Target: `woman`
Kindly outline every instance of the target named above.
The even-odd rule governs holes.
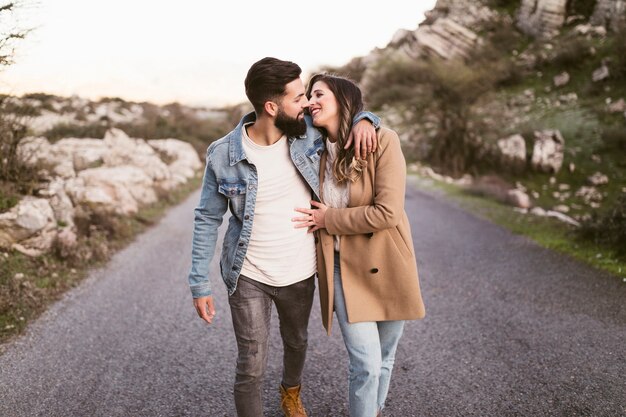
[[[398,136],[394,131],[381,127],[378,132],[378,148],[364,160],[357,160],[351,147],[344,149],[353,116],[363,108],[360,89],[351,81],[334,75],[317,74],[310,80],[307,90],[309,109],[314,125],[325,130],[328,150],[321,156],[320,187],[322,203],[311,201],[315,209],[299,208],[295,210],[306,215],[294,218],[297,227],[308,227],[311,232],[317,231],[318,275],[323,324],[330,335],[333,309],[336,315],[349,356],[349,395],[350,417],[372,417],[380,415],[386,398],[397,345],[401,337],[405,320],[422,318],[425,313],[420,291],[409,222],[404,207],[406,167]]]

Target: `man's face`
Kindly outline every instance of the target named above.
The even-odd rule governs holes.
[[[288,83],[285,89],[286,93],[278,105],[278,109],[274,124],[279,129],[287,136],[299,136],[306,133],[306,123],[304,119],[304,112],[309,105],[305,93],[304,86],[300,78]]]

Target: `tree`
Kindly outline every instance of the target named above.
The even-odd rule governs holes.
[[[24,3],[20,1],[5,1],[0,3],[0,68],[5,67],[14,63],[13,59],[16,45],[20,40],[23,40],[30,31],[30,29],[20,28],[18,23],[16,22],[15,15],[19,9],[23,7]]]

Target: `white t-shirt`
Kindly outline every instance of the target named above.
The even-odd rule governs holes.
[[[316,272],[316,257],[314,237],[312,233],[308,233],[306,228],[296,229],[291,219],[302,214],[293,210],[297,207],[310,208],[311,191],[290,158],[288,141],[285,135],[273,145],[264,146],[254,143],[247,134],[246,125],[243,130],[243,148],[248,161],[255,165],[258,176],[258,183],[253,224],[249,245],[241,272],[245,276],[265,284],[278,287],[290,285],[310,277]]]

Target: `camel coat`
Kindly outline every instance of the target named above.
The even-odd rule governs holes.
[[[328,208],[325,218],[325,228],[318,231],[316,242],[320,301],[323,324],[330,335],[334,306],[334,244],[333,235],[340,235],[340,257],[342,281],[349,322],[396,320],[410,320],[424,317],[425,311],[421,295],[409,221],[404,209],[406,174],[406,165],[397,133],[382,126],[378,132],[378,147],[376,152],[369,155],[362,177],[349,185],[349,198],[348,207],[342,209]],[[321,157],[320,182],[320,193],[323,185],[327,152]]]

